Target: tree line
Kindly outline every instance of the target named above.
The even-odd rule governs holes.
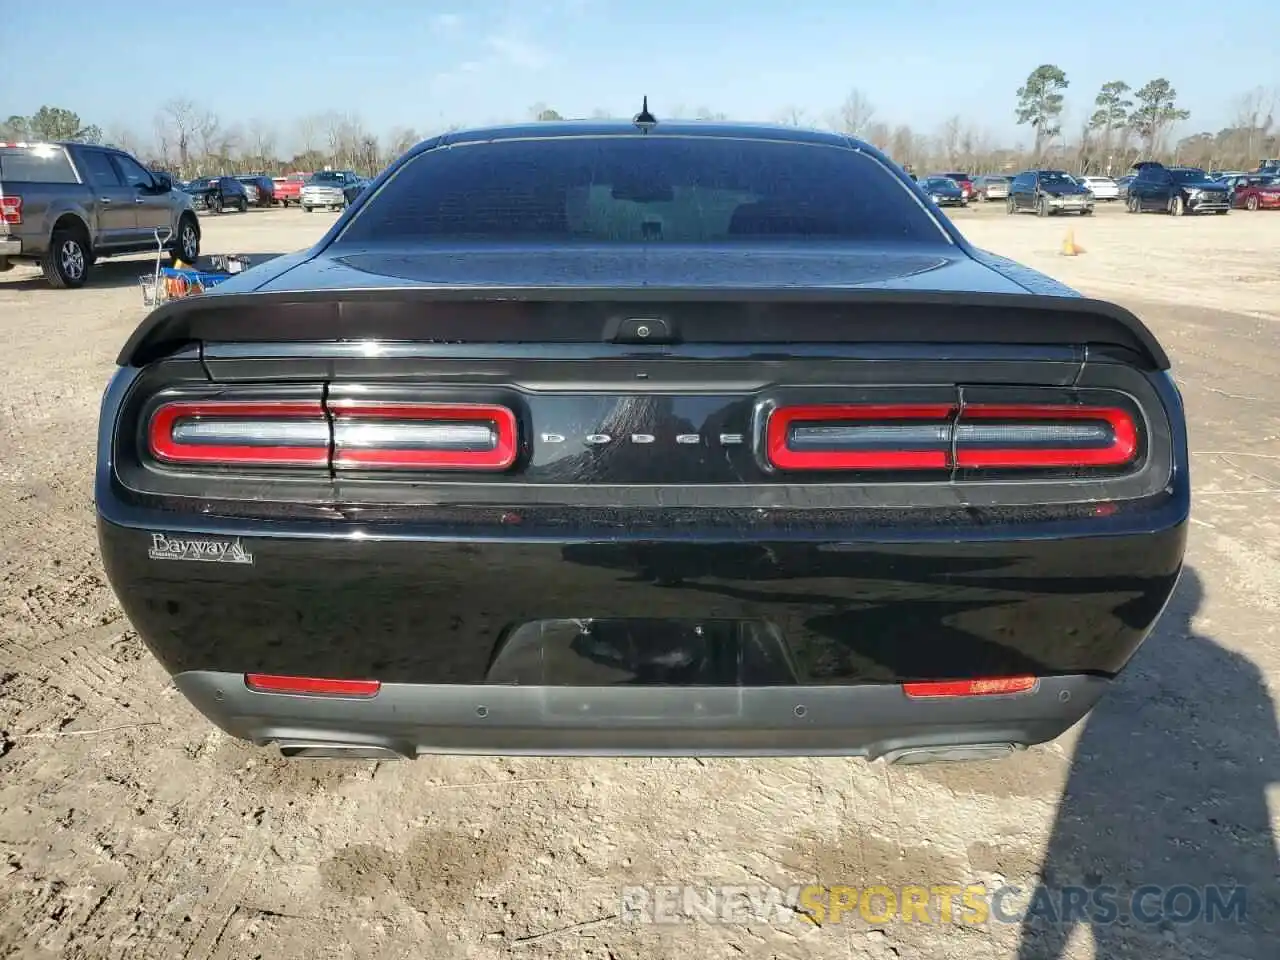
[[[837,108],[821,116],[792,105],[771,119],[781,123],[831,128],[869,141],[900,163],[918,170],[1010,171],[1034,165],[1060,166],[1082,173],[1122,173],[1137,159],[1154,159],[1209,168],[1254,169],[1261,158],[1280,156],[1280,128],[1274,118],[1280,92],[1259,87],[1235,98],[1229,126],[1170,141],[1171,130],[1191,117],[1177,102],[1177,92],[1166,78],[1155,78],[1135,90],[1124,79],[1103,83],[1079,127],[1070,133],[1062,129],[1069,79],[1057,64],[1036,66],[1014,96],[1014,116],[1032,132],[1030,148],[1004,146],[981,124],[958,114],[946,119],[932,133],[881,118],[867,96],[852,88]],[[115,145],[183,178],[223,173],[311,171],[328,167],[353,170],[371,176],[431,132],[400,126],[380,136],[369,130],[358,114],[332,111],[301,116],[285,131],[275,122],[259,119],[225,121],[216,112],[188,98],[174,98],[159,108],[146,135],[130,127],[99,128],[65,107],[43,106],[29,117],[15,115],[0,123],[0,140],[76,140]],[[724,120],[726,115],[705,107],[676,106],[662,114],[673,119]],[[564,118],[545,102],[530,107],[528,119],[548,121]],[[598,109],[591,116],[609,116]]]

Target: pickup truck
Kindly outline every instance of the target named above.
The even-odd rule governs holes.
[[[294,173],[286,176],[272,178],[275,189],[274,200],[285,207],[300,202],[302,188],[308,174]]]
[[[114,148],[67,142],[0,143],[0,273],[20,262],[36,263],[54,288],[74,288],[83,286],[95,261],[105,257],[156,251],[157,230],[169,235],[165,248],[187,263],[199,257],[201,231],[190,196],[175,187],[168,175],[153,173],[128,153]]]

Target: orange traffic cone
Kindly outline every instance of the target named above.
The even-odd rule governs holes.
[[[1075,242],[1073,230],[1068,230],[1063,242],[1061,250],[1062,255],[1067,256],[1076,256],[1085,252],[1084,248],[1081,247]]]

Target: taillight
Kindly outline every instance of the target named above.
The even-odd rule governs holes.
[[[1134,461],[1139,449],[1139,429],[1134,414],[1122,407],[1063,404],[976,404],[962,406],[941,404],[824,404],[780,407],[770,412],[764,434],[768,464],[785,471],[898,470],[913,471],[964,469],[999,470],[1121,467]]]
[[[246,686],[255,692],[295,695],[370,698],[376,696],[380,690],[381,682],[376,680],[354,680],[272,675],[250,673],[245,675]]]
[[[22,211],[23,207],[23,201],[21,197],[15,196],[0,196],[0,221],[6,224],[19,225],[23,223]]]
[[[1012,676],[949,681],[916,682],[903,684],[904,693],[909,697],[915,699],[938,698],[953,698],[1019,694],[1033,692],[1039,683],[1035,676]]]
[[[965,406],[956,425],[955,440],[955,465],[962,468],[995,469],[1060,467],[1112,467],[1124,465],[1134,459],[1138,446],[1137,426],[1132,415],[1124,409],[1057,405],[979,405]]]
[[[421,403],[343,399],[330,401],[329,408],[334,420],[333,464],[336,468],[501,471],[513,466],[518,454],[518,430],[515,412],[504,406],[493,404],[447,403]]]
[[[956,407],[944,404],[900,405],[859,404],[855,405],[813,405],[781,407],[771,412],[766,429],[767,460],[776,468],[786,470],[924,470],[949,468],[951,421]]]
[[[319,401],[217,401],[194,400],[166,402],[152,413],[147,433],[150,450],[155,458],[165,463],[240,466],[327,466],[329,457],[330,430],[323,406]]]

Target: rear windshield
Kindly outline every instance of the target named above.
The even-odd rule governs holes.
[[[0,181],[11,183],[77,183],[77,177],[64,148],[53,146],[35,146],[31,147],[0,147]]]
[[[941,231],[900,181],[875,160],[846,148],[788,142],[689,136],[584,136],[553,139],[499,141],[431,150],[408,161],[367,203],[340,237],[340,242],[395,240],[541,240],[601,243],[704,243],[764,239],[938,242]]]

